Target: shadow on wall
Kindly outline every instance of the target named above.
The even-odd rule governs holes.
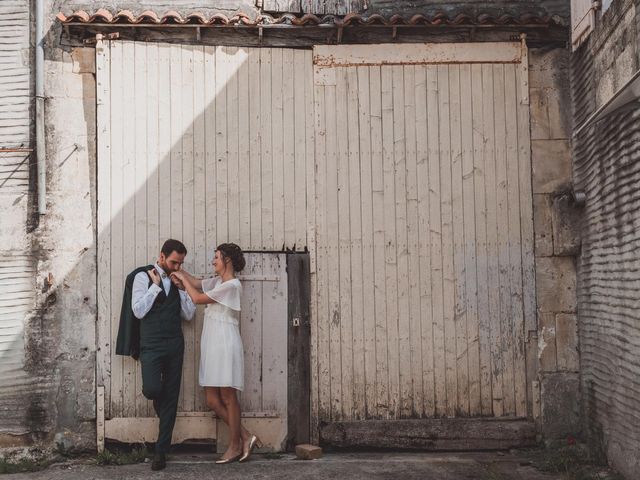
[[[284,132],[283,120],[288,117],[292,128],[305,128],[305,107],[285,95],[294,90],[295,75],[286,75],[296,62],[310,61],[309,51],[245,50],[238,48],[116,42],[104,45],[106,62],[96,63],[97,84],[92,61],[95,49],[47,50],[45,87],[47,94],[46,127],[48,170],[48,211],[33,234],[33,249],[37,264],[36,278],[37,306],[24,325],[25,386],[11,385],[12,395],[0,398],[2,431],[11,444],[25,444],[52,440],[62,449],[95,449],[95,385],[107,384],[107,414],[152,416],[153,409],[141,393],[139,364],[131,359],[103,354],[116,348],[108,339],[115,336],[125,275],[136,266],[154,262],[164,238],[180,238],[189,250],[184,268],[201,275],[208,271],[216,243],[232,241],[247,249],[279,250],[285,246],[306,246],[306,231],[294,223],[305,208],[304,195],[295,184],[295,168],[304,168],[305,145],[293,147],[292,132]],[[205,402],[191,370],[183,383],[180,409],[196,412]],[[194,354],[199,334],[193,322],[184,325],[187,354]],[[291,159],[291,172],[273,160],[278,154]],[[285,202],[297,215],[285,215]]]

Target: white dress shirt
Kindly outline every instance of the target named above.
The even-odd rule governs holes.
[[[168,297],[172,282],[169,275],[168,276],[160,266],[156,263],[154,266],[161,278],[162,287],[152,282],[149,287],[149,275],[145,272],[140,272],[135,276],[132,288],[132,309],[134,314],[138,319],[142,319],[150,310],[158,294],[163,290]],[[178,290],[180,296],[181,310],[181,317],[186,320],[191,320],[195,314],[196,307],[189,295],[183,290]]]

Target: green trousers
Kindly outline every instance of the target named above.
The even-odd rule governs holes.
[[[159,418],[159,433],[155,448],[156,453],[166,453],[170,450],[173,429],[175,424],[181,381],[184,350],[184,340],[182,336],[171,338],[142,338],[140,356],[143,386],[143,395],[152,401],[156,413]]]

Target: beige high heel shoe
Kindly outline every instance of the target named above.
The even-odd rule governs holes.
[[[238,459],[238,462],[243,462],[247,460],[250,456],[252,452],[252,451],[256,446],[260,449],[263,445],[261,441],[256,435],[252,435],[250,439],[247,451]]]
[[[243,456],[243,454],[239,454],[235,456],[227,459],[222,459],[215,461],[215,464],[225,464],[232,463],[236,461],[239,461]]]

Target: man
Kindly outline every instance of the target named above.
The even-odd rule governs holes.
[[[116,353],[137,357],[136,339],[139,338],[139,355],[142,369],[143,395],[152,401],[155,411],[159,418],[159,433],[155,448],[155,454],[151,466],[152,470],[160,470],[166,467],[166,455],[170,447],[177,411],[177,407],[180,390],[184,348],[184,341],[181,324],[181,319],[189,320],[193,318],[196,308],[179,279],[172,279],[170,274],[180,270],[187,252],[186,247],[178,240],[169,239],[163,244],[159,258],[155,265],[136,268],[126,279],[124,302],[129,298],[127,287],[131,284],[130,297],[130,309],[123,303]],[[139,337],[137,331],[138,323],[134,320],[139,320]],[[132,312],[135,318],[127,317]]]

